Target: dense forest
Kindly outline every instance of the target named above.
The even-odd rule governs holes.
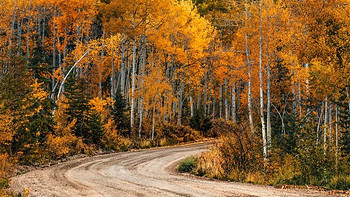
[[[198,159],[197,173],[221,178],[252,182],[275,183],[326,185],[346,189],[350,187],[350,81],[350,0],[344,0],[283,0],[74,0],[0,0],[0,178],[7,178],[12,165],[19,164],[37,165],[79,153],[89,154],[98,150],[126,150],[132,147],[141,148],[189,141],[204,137],[221,137],[221,144]],[[201,163],[215,162],[211,167]]]

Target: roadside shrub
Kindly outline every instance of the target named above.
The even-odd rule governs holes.
[[[231,132],[226,134],[222,136],[222,143],[218,147],[224,161],[223,168],[228,175],[232,169],[236,169],[247,172],[258,171],[263,169],[263,159],[261,156],[261,149],[262,151],[260,140],[256,134],[252,134],[247,128],[246,125],[238,125],[231,127]]]
[[[191,172],[195,169],[197,160],[195,157],[188,157],[186,158],[180,162],[179,166],[178,167],[178,171],[181,172]]]
[[[302,172],[301,166],[300,162],[292,155],[288,154],[281,158],[281,161],[277,160],[273,161],[274,172],[270,172],[275,174],[273,179],[271,183],[274,184],[290,184],[294,185],[301,184],[305,184],[306,180],[304,175]]]
[[[332,189],[349,190],[350,188],[350,176],[348,175],[341,175],[337,176],[334,176],[331,180],[328,186],[328,187]]]
[[[203,175],[212,178],[227,179],[237,181],[243,181],[263,183],[265,180],[264,175],[260,172],[264,172],[263,159],[260,152],[261,148],[258,136],[252,134],[245,125],[221,124],[221,121],[216,123],[220,123],[220,127],[224,128],[220,143],[216,145],[208,152],[203,153],[199,156],[196,169],[196,173],[199,175]]]
[[[0,154],[0,180],[8,177],[10,175],[8,174],[10,169],[12,165],[10,161],[9,157],[6,153],[4,154]]]
[[[10,175],[10,170],[12,166],[12,164],[10,161],[10,160],[9,156],[5,153],[6,154],[0,154],[0,196],[9,196],[6,191],[6,187],[7,189],[9,184],[9,180],[8,178]]]
[[[202,153],[198,158],[198,160],[196,168],[195,173],[202,176],[206,176],[212,178],[223,178],[224,174],[223,165],[225,161],[224,160],[221,153],[218,149],[214,148],[207,152]]]

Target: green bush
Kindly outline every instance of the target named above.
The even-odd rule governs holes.
[[[334,176],[331,180],[328,186],[330,187],[328,188],[335,189],[346,190],[350,189],[350,176],[341,175],[339,176]]]
[[[189,157],[187,158],[186,158],[182,161],[181,162],[178,167],[178,171],[181,172],[191,172],[195,169],[196,165],[196,163],[197,159],[194,157]]]

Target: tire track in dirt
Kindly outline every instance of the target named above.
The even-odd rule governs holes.
[[[102,196],[148,196],[152,197],[159,196],[198,196],[202,197],[221,196],[330,196],[325,193],[312,190],[300,189],[278,189],[273,187],[239,183],[232,183],[220,181],[211,181],[190,176],[183,176],[171,170],[177,162],[188,156],[195,155],[207,150],[210,144],[204,143],[199,144],[130,152],[109,154],[74,160],[40,170],[34,171],[12,178],[11,185],[11,190],[19,192],[29,187],[31,196],[85,196],[89,197]]]

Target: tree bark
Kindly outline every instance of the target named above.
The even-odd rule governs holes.
[[[134,99],[135,90],[136,72],[136,39],[136,35],[134,35],[133,40],[132,60],[132,79],[131,96],[131,104],[130,108],[131,108],[130,120],[131,130],[133,129],[134,125],[134,119],[135,113],[134,115],[135,105],[135,97]],[[133,29],[137,28],[136,27],[136,14],[134,11],[133,18]]]
[[[268,159],[267,158],[267,149],[266,130],[265,126],[264,107],[264,103],[263,86],[263,82],[262,63],[262,41],[263,43],[262,36],[262,21],[263,23],[262,14],[262,0],[260,0],[259,7],[260,7],[259,11],[260,15],[260,19],[259,36],[259,77],[260,85],[259,83],[260,97],[260,111],[261,129],[263,141],[263,152],[264,160]]]
[[[233,83],[232,88],[232,108],[231,113],[232,111],[232,119],[233,123],[236,123],[237,122],[236,113],[236,103],[235,88],[235,83]]]
[[[228,121],[229,119],[229,108],[227,94],[228,96],[227,91],[228,93],[227,88],[228,90],[227,83],[227,78],[225,78],[224,90],[224,94],[223,97],[224,95],[225,107],[225,120]]]
[[[247,31],[247,33],[245,35],[245,40],[246,50],[245,52],[247,57],[248,75],[248,112],[250,129],[253,134],[254,132],[253,113],[252,108],[251,98],[252,92],[251,81],[252,79],[250,55],[248,39],[249,36]],[[245,0],[245,15],[246,19],[245,24],[247,29],[248,27],[248,5],[247,0]]]
[[[219,95],[220,93],[219,97],[220,95],[219,102],[219,118],[222,118],[222,101],[223,103],[222,98],[222,94],[223,90],[222,92],[223,87],[222,89],[222,84],[220,84]]]
[[[324,115],[325,113],[324,122],[324,134],[323,132],[324,142],[323,146],[324,150],[324,154],[326,154],[326,149],[327,133],[327,126],[328,118],[327,120],[328,116],[327,118],[328,112],[328,98],[326,95],[325,100],[325,110]]]

